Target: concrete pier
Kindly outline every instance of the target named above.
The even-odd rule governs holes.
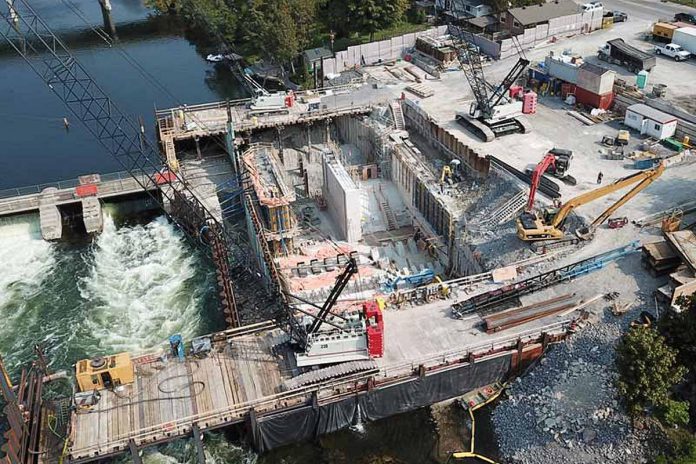
[[[87,234],[101,233],[103,229],[103,218],[101,204],[100,200],[95,196],[91,196],[82,199],[82,204],[83,220]]]
[[[50,187],[42,192],[38,199],[41,233],[43,238],[48,241],[57,240],[62,237],[62,220],[60,211],[57,205],[58,199],[58,189]]]

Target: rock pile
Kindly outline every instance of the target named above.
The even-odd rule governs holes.
[[[493,416],[501,453],[516,463],[526,464],[591,463],[607,462],[622,463],[635,463],[646,462],[647,445],[641,443],[642,433],[632,431],[629,419],[621,407],[615,389],[614,350],[620,336],[630,321],[637,315],[638,309],[634,309],[621,320],[607,314],[596,324],[585,328],[563,344],[553,347],[540,363],[514,382],[508,390],[508,397],[498,405]]]

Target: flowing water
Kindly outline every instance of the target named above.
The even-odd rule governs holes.
[[[187,338],[223,328],[224,323],[217,309],[210,266],[185,242],[183,236],[159,214],[132,214],[132,204],[106,205],[104,232],[95,238],[68,235],[61,242],[47,243],[41,239],[37,214],[0,219],[0,352],[13,373],[31,358],[34,344],[43,345],[53,368],[68,368],[77,360],[104,353],[145,350],[166,341],[171,334],[180,333]],[[95,36],[63,0],[29,0],[34,7],[67,42],[72,51],[122,110],[134,118],[141,116],[153,135],[153,107],[165,107],[242,97],[246,94],[226,68],[206,62],[202,55],[213,50],[200,50],[185,35],[181,24],[173,18],[152,16],[141,0],[111,0],[120,46],[112,49]],[[118,166],[68,112],[24,62],[5,47],[0,47],[0,189],[71,179],[81,174],[121,170]],[[238,446],[238,438],[219,433],[205,434],[207,462],[236,464],[383,463],[421,464],[429,461],[436,434],[426,411],[422,410],[321,438],[317,443],[292,446],[259,457]],[[144,451],[145,463],[193,463],[195,453],[188,439]],[[68,0],[92,26],[102,25],[98,0]],[[66,115],[73,122],[67,132],[61,122]],[[135,61],[147,71],[136,70],[131,62]]]

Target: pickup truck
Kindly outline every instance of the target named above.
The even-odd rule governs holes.
[[[667,56],[672,58],[676,61],[683,61],[689,59],[691,55],[688,51],[684,50],[680,45],[672,43],[665,45],[656,45],[655,50],[656,55],[662,55]]]

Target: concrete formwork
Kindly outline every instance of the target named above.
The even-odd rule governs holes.
[[[332,218],[339,227],[342,234],[342,239],[354,244],[362,238],[361,223],[361,214],[360,191],[341,163],[332,156],[326,155],[324,159],[324,178],[323,195],[327,203],[329,212]]]

